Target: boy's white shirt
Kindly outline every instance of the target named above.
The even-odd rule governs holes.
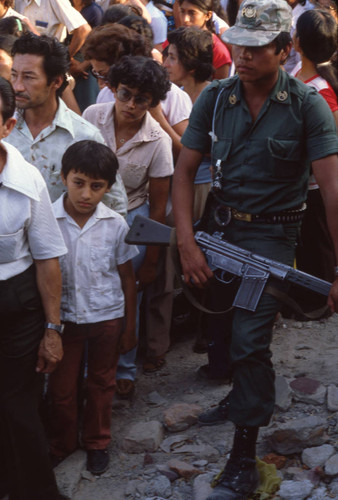
[[[54,212],[68,250],[68,254],[60,258],[62,277],[61,319],[79,324],[92,323],[118,318],[124,316],[124,296],[117,267],[136,256],[138,251],[136,246],[126,244],[124,240],[129,228],[123,217],[106,206],[102,202],[98,204],[94,213],[82,229],[64,209],[63,199],[65,195],[62,195],[53,205]]]

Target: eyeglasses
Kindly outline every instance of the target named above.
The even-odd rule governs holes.
[[[91,72],[94,77],[99,80],[101,80],[106,83],[107,81],[107,75],[102,75],[94,70],[95,69],[91,68]]]
[[[134,99],[134,101],[135,105],[139,107],[141,109],[146,109],[151,104],[151,100],[148,98],[141,95],[136,95],[132,94],[129,90],[125,88],[121,88],[116,91],[116,95],[119,101],[124,102],[131,101],[129,100]]]

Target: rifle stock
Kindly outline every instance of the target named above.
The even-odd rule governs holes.
[[[196,242],[204,253],[209,266],[213,270],[217,270],[216,278],[227,283],[227,281],[222,279],[222,273],[230,273],[241,278],[241,283],[234,301],[233,306],[254,312],[267,282],[270,277],[304,287],[324,296],[328,296],[331,287],[330,283],[281,263],[250,252],[224,240],[216,233],[212,236],[202,231],[198,231],[195,235]],[[136,216],[125,240],[127,243],[141,245],[159,245],[166,246],[170,245],[171,228],[165,225],[142,216]]]

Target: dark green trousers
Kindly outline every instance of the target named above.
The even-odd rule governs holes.
[[[227,315],[213,316],[210,320],[209,326],[214,330],[209,332],[211,337],[215,334],[219,338],[223,336],[224,349],[230,349],[230,353],[225,353],[224,359],[231,359],[231,370],[233,381],[233,388],[230,394],[230,402],[229,419],[238,425],[247,426],[264,426],[268,424],[273,412],[275,399],[274,382],[274,371],[272,366],[270,345],[272,338],[272,330],[276,315],[280,308],[280,304],[274,297],[264,293],[255,312],[248,311],[237,308]],[[295,248],[298,231],[298,224],[283,225],[279,224],[255,224],[237,221],[232,221],[223,230],[224,239],[245,249],[291,266],[293,265]],[[210,291],[210,298],[214,297],[218,310],[226,309],[233,300],[233,286],[215,284],[215,289]],[[218,229],[214,226],[209,226],[208,233]]]

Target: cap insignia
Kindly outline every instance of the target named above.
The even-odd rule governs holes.
[[[242,10],[242,16],[245,18],[249,19],[253,19],[253,18],[257,17],[257,12],[255,7],[253,6],[247,6],[249,7],[244,7]]]

